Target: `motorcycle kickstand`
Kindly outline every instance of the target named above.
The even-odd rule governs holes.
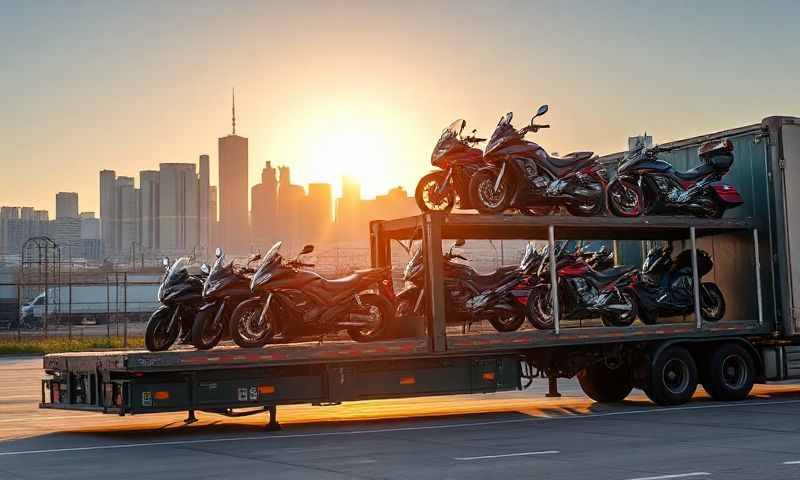
[[[271,405],[266,408],[269,415],[269,420],[266,425],[265,428],[266,431],[278,431],[283,430],[277,418],[277,405]]]

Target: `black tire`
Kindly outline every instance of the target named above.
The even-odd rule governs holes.
[[[193,346],[199,350],[205,350],[210,349],[217,345],[221,339],[224,333],[225,319],[223,315],[219,322],[215,322],[217,312],[220,305],[215,305],[215,308],[205,308],[199,311],[194,320],[191,333],[191,341]]]
[[[702,386],[714,400],[723,401],[738,401],[747,398],[754,385],[755,363],[751,354],[743,346],[733,343],[724,343],[715,350],[709,360],[707,381]]]
[[[638,307],[636,298],[629,292],[622,292],[625,301],[631,305],[631,310],[626,314],[604,314],[602,317],[603,324],[606,326],[625,327],[632,325],[638,315]]]
[[[508,312],[507,316],[502,317],[496,316],[489,319],[490,323],[497,332],[510,332],[518,330],[521,327],[525,320],[525,315],[520,312]]]
[[[654,403],[664,406],[683,404],[691,399],[696,390],[698,381],[698,374],[695,362],[691,355],[685,348],[678,346],[673,346],[665,349],[654,360],[650,366],[645,393]]]
[[[609,369],[606,365],[601,363],[592,365],[579,372],[577,377],[580,385],[586,395],[597,402],[606,403],[610,403],[619,402],[625,399],[630,393],[633,387],[631,376],[629,369],[623,366],[615,369]]]
[[[363,294],[359,296],[362,305],[370,307],[370,316],[376,319],[377,324],[371,328],[366,329],[354,327],[347,330],[350,337],[357,342],[368,342],[381,339],[391,323],[394,319],[394,307],[391,302],[382,295],[372,294]]]
[[[542,284],[534,287],[529,294],[527,303],[528,315],[529,320],[534,327],[541,330],[552,330],[554,327],[554,318],[552,312],[552,298],[550,286],[546,284]]]
[[[423,212],[438,211],[449,212],[455,207],[455,193],[449,186],[444,194],[439,195],[434,190],[438,188],[445,179],[446,173],[440,171],[430,173],[422,177],[417,184],[415,191],[415,198],[418,208]]]
[[[145,332],[145,345],[148,351],[163,351],[169,349],[175,342],[180,332],[181,326],[180,318],[173,320],[177,307],[160,306],[151,316],[148,321]]]
[[[597,184],[597,186],[600,190],[595,202],[578,205],[566,205],[566,208],[569,213],[574,216],[583,216],[585,217],[601,215],[605,210],[605,192],[603,192],[601,185]]]
[[[717,285],[711,282],[704,282],[701,286],[701,313],[705,321],[715,322],[720,320],[725,316],[726,306],[723,294]]]
[[[511,186],[508,175],[503,178],[499,187],[499,193],[494,191],[494,185],[496,181],[496,176],[493,171],[484,169],[476,172],[470,180],[469,189],[470,200],[473,206],[479,211],[483,213],[498,214],[503,212],[509,207],[512,196]]]
[[[644,195],[639,186],[628,180],[618,178],[608,186],[607,195],[608,206],[613,215],[621,217],[636,217],[644,214]]]
[[[275,306],[271,304],[269,309],[264,316],[262,322],[261,313],[263,309],[265,300],[261,298],[252,298],[240,303],[234,311],[230,319],[232,340],[238,345],[244,348],[257,348],[262,347],[271,341],[276,332],[275,323]]]
[[[658,323],[658,316],[656,311],[652,311],[642,307],[640,304],[637,304],[637,314],[639,318],[644,324],[649,325],[654,325]]]

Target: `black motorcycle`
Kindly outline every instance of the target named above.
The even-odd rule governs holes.
[[[431,164],[441,169],[430,173],[422,177],[418,183],[415,192],[415,198],[419,209],[424,212],[433,211],[440,211],[449,212],[457,205],[462,209],[469,209],[474,207],[470,204],[469,189],[470,177],[484,165],[482,151],[472,145],[486,141],[473,135],[465,137],[461,135],[466,124],[464,120],[459,119],[454,122],[443,131],[431,155]]]
[[[239,303],[251,297],[250,285],[251,277],[254,272],[249,266],[262,257],[257,254],[251,256],[243,267],[239,267],[232,261],[226,264],[224,252],[218,247],[216,253],[216,260],[209,273],[204,283],[203,292],[204,305],[199,308],[192,327],[192,344],[198,349],[203,350],[213,348],[222,338],[230,336],[229,321],[231,315]]]
[[[605,244],[601,245],[599,249],[594,250],[594,242],[590,242],[582,246],[578,252],[582,259],[595,270],[600,271],[608,269],[613,267],[615,262],[614,254],[612,250],[608,248]]]
[[[469,189],[473,206],[483,213],[500,213],[509,208],[516,208],[525,214],[547,215],[563,205],[572,215],[589,216],[601,214],[604,210],[606,180],[604,169],[597,162],[593,152],[575,152],[561,158],[550,156],[540,145],[525,140],[525,135],[551,126],[533,124],[535,119],[548,111],[548,105],[542,105],[532,119],[530,124],[517,131],[510,123],[514,115],[510,112],[501,119],[487,145],[482,159],[490,165],[481,169],[472,176]]]
[[[237,345],[248,348],[259,347],[269,343],[277,334],[286,340],[304,336],[320,335],[346,330],[352,339],[360,342],[381,339],[394,317],[394,297],[390,267],[358,270],[350,275],[336,279],[327,279],[314,272],[302,268],[314,266],[299,260],[300,256],[313,252],[313,246],[307,244],[293,260],[286,260],[278,253],[282,242],[277,242],[263,258],[251,281],[250,290],[255,295],[237,306],[231,318],[231,334]]]
[[[656,324],[659,317],[680,316],[694,313],[694,301],[691,250],[684,250],[674,260],[672,245],[651,249],[648,253],[642,267],[642,281],[636,284],[634,291],[638,299],[640,319],[647,324]],[[724,297],[718,286],[712,282],[701,282],[700,287],[701,314],[704,320],[715,322],[724,317],[726,305]],[[702,278],[713,269],[713,257],[705,250],[697,250],[698,278]]]
[[[691,214],[702,217],[721,218],[726,210],[743,204],[743,199],[733,186],[721,183],[722,178],[730,169],[734,160],[733,145],[728,139],[705,142],[698,149],[698,154],[703,163],[687,172],[678,171],[669,163],[657,158],[658,153],[668,151],[659,147],[646,147],[642,141],[625,156],[617,171],[617,176],[608,186],[608,194],[609,209],[614,215],[624,217],[634,217],[645,214]]]
[[[520,266],[505,266],[488,275],[481,275],[469,266],[453,261],[457,259],[468,261],[464,256],[454,253],[453,249],[464,245],[464,240],[458,240],[444,256],[445,316],[449,325],[462,325],[465,330],[470,324],[486,320],[499,332],[515,331],[524,323],[525,317],[524,303],[530,287],[525,282],[526,275],[531,269],[532,260],[528,257],[524,257]],[[405,288],[397,294],[397,316],[405,316],[413,314],[422,315],[427,305],[425,284],[426,280],[422,250],[417,247],[407,263],[404,273]]]
[[[555,252],[560,318],[569,320],[601,318],[605,326],[630,326],[635,320],[638,313],[638,307],[634,289],[639,269],[628,266],[619,266],[598,271],[586,262],[579,250],[570,252],[563,243],[556,246]],[[532,324],[539,329],[554,329],[554,322],[550,275],[550,262],[549,253],[546,248],[537,274],[544,281],[532,290],[527,303]]]
[[[186,338],[190,335],[192,328],[192,323],[197,312],[203,303],[203,284],[208,272],[207,268],[204,264],[199,275],[191,275],[188,269],[190,262],[189,257],[181,257],[170,266],[168,259],[164,259],[165,274],[158,291],[158,299],[162,305],[152,313],[148,321],[145,332],[145,346],[150,351],[160,351],[169,349],[179,336]]]

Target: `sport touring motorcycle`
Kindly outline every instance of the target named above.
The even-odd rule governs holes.
[[[208,272],[207,265],[202,265],[200,275],[190,275],[188,268],[191,259],[187,257],[181,257],[169,266],[169,259],[164,259],[165,274],[158,291],[158,298],[162,305],[152,313],[145,330],[145,346],[150,351],[160,351],[168,349],[175,342],[180,334],[182,338],[188,337],[192,329],[192,322],[203,301],[203,285]]]
[[[691,250],[684,250],[674,260],[672,256],[673,250],[671,245],[665,247],[651,249],[643,263],[642,272],[643,282],[637,283],[634,293],[638,297],[639,317],[644,323],[655,324],[660,316],[664,317],[693,314],[694,310],[694,301],[691,259]],[[700,287],[701,313],[705,321],[717,321],[722,319],[725,313],[725,300],[719,287],[714,282],[701,282]],[[697,250],[698,278],[702,278],[713,269],[713,259],[710,254],[703,250]]]
[[[221,248],[216,249],[216,260],[209,273],[203,285],[203,299],[205,303],[201,306],[195,318],[192,328],[192,344],[198,349],[204,350],[212,348],[224,337],[230,337],[229,320],[231,315],[239,303],[251,297],[250,285],[251,277],[254,272],[250,265],[261,258],[259,254],[251,255],[244,267],[236,266],[233,261],[225,265],[225,256]]]
[[[431,155],[431,164],[441,169],[430,173],[422,177],[418,183],[415,192],[416,202],[421,211],[442,211],[449,212],[457,205],[462,209],[469,209],[474,207],[470,204],[469,189],[469,183],[472,176],[478,169],[484,166],[482,151],[472,145],[485,141],[485,139],[474,137],[474,130],[472,135],[464,138],[461,134],[467,122],[460,119],[455,121],[443,131]]]
[[[453,261],[457,259],[468,261],[463,255],[453,253],[453,249],[464,245],[464,240],[458,240],[444,256],[444,277],[446,301],[445,308],[447,323],[451,325],[462,325],[465,329],[472,323],[488,320],[497,331],[505,332],[518,330],[526,318],[524,306],[533,283],[529,281],[536,266],[537,253],[530,244],[519,266],[505,266],[488,275],[481,275],[469,266]],[[405,288],[397,294],[398,317],[413,314],[423,314],[427,305],[426,292],[426,280],[423,256],[421,248],[416,248],[407,264],[404,273]]]
[[[525,140],[525,135],[551,126],[534,124],[534,120],[548,111],[548,105],[542,105],[529,125],[517,130],[510,124],[514,114],[510,112],[500,120],[485,149],[483,160],[489,164],[474,174],[470,183],[470,196],[473,206],[483,213],[500,213],[509,208],[516,208],[527,214],[547,214],[563,205],[573,215],[588,216],[599,215],[604,209],[606,180],[604,171],[591,152],[573,152],[562,158],[552,157],[538,144]]]
[[[285,260],[279,253],[282,242],[277,242],[264,256],[250,283],[250,290],[255,296],[239,304],[234,311],[231,321],[231,335],[238,346],[250,348],[263,346],[278,335],[286,340],[303,336],[320,335],[346,329],[351,338],[357,341],[369,341],[381,338],[394,318],[394,294],[391,281],[391,268],[375,268],[356,271],[350,275],[331,280],[303,268],[314,266],[299,260],[300,256],[313,252],[313,245],[307,245],[293,260]],[[370,293],[376,289],[379,293]]]
[[[627,326],[632,324],[637,316],[637,303],[634,289],[638,281],[638,269],[628,266],[613,267],[600,271],[595,270],[583,258],[579,252],[567,252],[565,248],[566,243],[560,243],[555,251],[560,313],[562,319],[587,319],[601,317],[605,326]],[[550,269],[549,249],[546,248],[538,271],[539,277],[545,280],[531,291],[528,301],[528,308],[531,321],[538,329],[550,329],[554,327],[551,286],[549,275]]]
[[[608,196],[609,208],[614,215],[625,217],[633,217],[645,214],[691,214],[702,217],[721,218],[726,210],[743,204],[743,199],[733,186],[721,183],[722,178],[730,169],[734,160],[732,143],[727,139],[705,142],[698,149],[698,154],[703,163],[687,172],[678,171],[670,163],[657,159],[657,154],[669,150],[656,147],[646,147],[642,141],[624,158],[617,171],[617,177],[608,185]]]

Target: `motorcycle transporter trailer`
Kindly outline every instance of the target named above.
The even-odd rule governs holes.
[[[521,390],[537,377],[554,379],[577,375],[585,392],[596,401],[620,401],[633,387],[642,388],[659,405],[686,402],[700,383],[718,400],[733,400],[745,397],[753,384],[800,377],[800,269],[800,259],[792,258],[791,247],[800,244],[800,220],[797,211],[800,176],[800,120],[773,117],[758,125],[688,140],[675,147],[691,153],[701,141],[727,136],[737,145],[736,172],[751,181],[736,183],[747,203],[730,213],[740,218],[643,217],[637,218],[552,216],[548,217],[500,216],[434,213],[370,223],[371,261],[374,266],[391,265],[393,240],[422,239],[429,299],[426,316],[401,318],[397,322],[418,323],[417,336],[365,343],[337,341],[271,345],[256,350],[222,346],[209,351],[115,352],[53,354],[45,356],[41,408],[84,410],[123,415],[188,410],[190,422],[197,410],[236,416],[268,410],[270,428],[277,428],[276,406],[291,404],[335,404],[343,401]],[[643,242],[668,241],[687,249],[701,248],[713,254],[716,265],[707,276],[718,284],[728,305],[721,321],[704,321],[699,307],[697,256],[692,254],[694,314],[649,325],[637,322],[628,327],[607,327],[562,320],[557,307],[553,309],[554,329],[498,333],[448,331],[445,317],[442,240],[455,239],[537,239],[549,242],[552,296],[559,297],[552,253],[558,239],[612,239],[620,262],[639,266]]]

